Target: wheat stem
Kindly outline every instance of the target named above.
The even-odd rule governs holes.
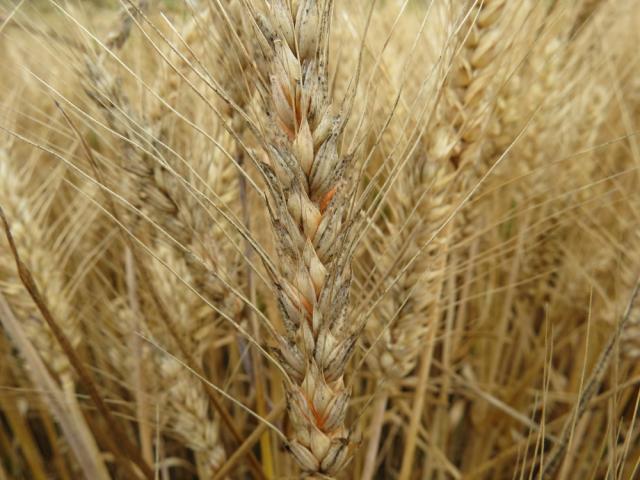
[[[16,404],[10,398],[0,395],[0,407],[8,418],[8,422],[13,434],[23,453],[27,462],[29,470],[32,475],[34,480],[45,480],[48,478],[45,470],[44,463],[36,444],[31,431],[27,426],[22,414]]]
[[[617,344],[629,323],[637,299],[640,294],[640,278],[638,278],[627,305],[624,313],[618,324],[611,333],[606,344],[601,352],[588,380],[585,384],[578,399],[574,411],[574,415],[570,416],[564,426],[560,441],[557,443],[547,459],[543,464],[540,472],[541,478],[553,476],[567,447],[569,437],[572,431],[571,426],[582,418],[592,398],[597,392],[614,350],[615,345]]]
[[[372,409],[372,420],[369,433],[369,445],[365,457],[361,480],[372,480],[374,474],[379,460],[378,455],[378,451],[382,430],[384,423],[384,415],[387,407],[388,395],[385,390],[376,401]]]

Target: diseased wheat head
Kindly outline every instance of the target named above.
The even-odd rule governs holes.
[[[350,179],[352,155],[339,151],[348,111],[334,109],[328,75],[328,46],[333,3],[307,0],[290,4],[284,1],[273,2],[264,16],[256,14],[262,50],[268,70],[268,83],[262,85],[263,108],[267,118],[263,132],[265,159],[260,165],[269,194],[269,211],[278,254],[272,277],[284,328],[277,336],[277,353],[286,371],[287,408],[292,424],[288,445],[303,471],[311,475],[336,476],[348,462],[353,447],[349,432],[344,423],[350,394],[344,383],[344,369],[353,351],[362,326],[346,322],[351,276],[353,219],[350,215],[349,203],[354,187]]]

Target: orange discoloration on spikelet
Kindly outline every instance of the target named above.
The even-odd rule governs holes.
[[[299,295],[300,301],[300,302],[308,314],[311,316],[313,315],[313,307],[311,303],[301,294]]]
[[[337,190],[337,186],[328,191],[320,202],[320,212],[323,213],[326,209],[333,198]]]
[[[282,130],[287,136],[290,141],[293,141],[295,138],[295,132],[288,127],[285,121],[283,121],[278,115],[277,120],[278,124]]]
[[[317,427],[322,430],[324,428],[326,420],[326,416],[324,416],[318,412],[314,405],[312,400],[305,395],[304,397],[311,412],[314,419],[312,419]]]

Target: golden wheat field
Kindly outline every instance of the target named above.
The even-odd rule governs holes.
[[[446,480],[639,479],[640,475],[640,181],[640,0],[0,0],[0,480],[118,480],[349,479]]]

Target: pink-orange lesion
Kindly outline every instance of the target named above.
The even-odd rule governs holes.
[[[310,410],[313,416],[313,420],[315,424],[320,430],[324,430],[324,428],[326,421],[326,415],[323,415],[317,411],[312,401],[304,395],[305,399]]]
[[[294,122],[292,125],[289,118],[284,118],[283,112],[278,111],[278,122],[281,128],[285,133],[290,141],[294,141],[302,124],[304,112],[302,97],[300,90],[296,84],[291,85],[281,82],[276,82],[289,108],[291,116]],[[306,102],[310,103],[310,99]]]
[[[337,190],[337,187],[333,187],[332,189],[327,192],[321,200],[319,206],[320,212],[323,213],[326,209],[333,198]]]
[[[299,295],[300,299],[300,302],[309,316],[309,323],[310,321],[310,317],[312,317],[313,313],[313,307],[309,300],[301,294]]]

